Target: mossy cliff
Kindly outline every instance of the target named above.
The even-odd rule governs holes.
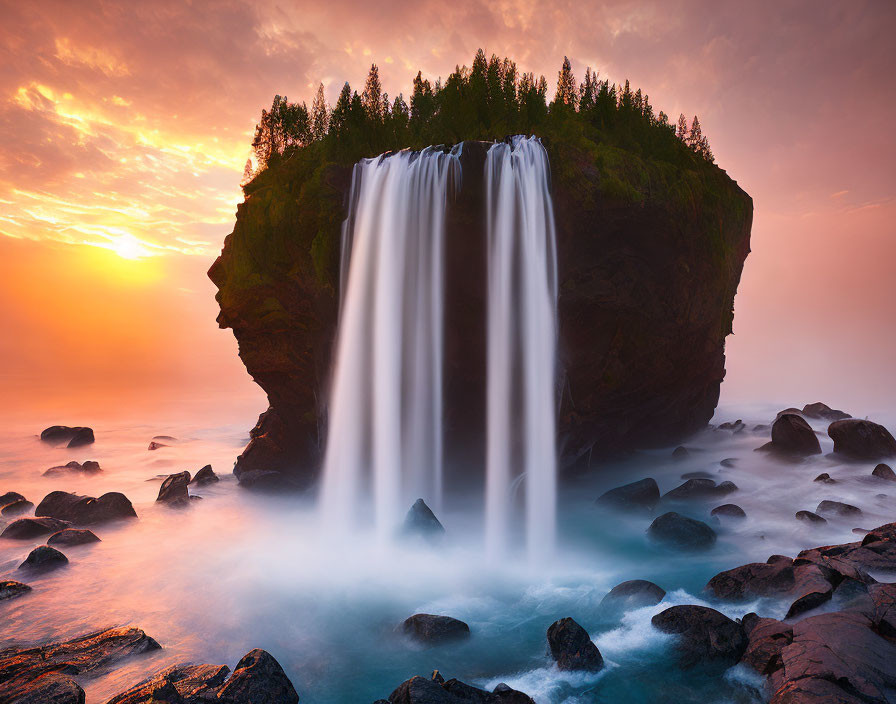
[[[753,201],[721,169],[696,158],[690,163],[674,163],[640,153],[636,145],[612,144],[585,127],[543,136],[551,161],[558,241],[561,404],[559,426],[562,465],[585,465],[607,454],[677,441],[706,424],[715,409],[724,372],[724,339],[732,330],[734,297],[749,246]],[[209,275],[219,289],[220,325],[233,329],[244,364],[271,401],[234,469],[242,483],[252,484],[281,482],[307,486],[318,474],[326,433],[326,399],[337,316],[339,240],[352,166],[328,161],[321,146],[313,144],[265,170],[249,184],[234,227]],[[487,143],[467,142],[462,153],[463,185],[448,209],[446,257],[446,408],[448,468],[481,468],[484,401],[485,232],[483,170]]]

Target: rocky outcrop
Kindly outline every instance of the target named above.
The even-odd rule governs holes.
[[[660,493],[656,481],[652,478],[646,478],[607,491],[596,500],[596,505],[622,510],[652,511],[660,499]]]
[[[26,498],[24,496],[16,492],[11,491],[0,495],[0,507],[4,506],[16,501],[24,500]]]
[[[551,161],[559,276],[559,360],[562,393],[558,428],[563,465],[585,466],[606,454],[674,443],[706,425],[713,413],[724,374],[724,339],[732,331],[733,301],[749,245],[753,201],[719,168],[674,167],[606,144],[558,137],[546,145]],[[351,167],[321,162],[319,152],[310,149],[261,174],[247,187],[245,201],[237,207],[236,223],[209,275],[218,290],[219,326],[233,329],[245,367],[267,394],[269,403],[233,469],[242,482],[307,486],[319,472],[326,434],[328,386],[338,311],[339,233],[350,183]],[[484,166],[488,143],[466,142],[460,156],[463,174],[461,187],[448,204],[445,261],[445,435],[452,438],[445,464],[478,473],[484,465],[485,389],[485,312],[482,304],[486,287]]]
[[[107,521],[138,517],[130,501],[122,494],[118,492],[111,492],[104,494],[98,498],[60,491],[54,491],[47,495],[40,503],[35,510],[36,515],[55,518],[78,525],[93,525]]]
[[[68,475],[91,475],[99,473],[102,471],[98,462],[89,460],[82,463],[72,461],[64,465],[51,467],[44,472],[42,476],[52,477]]]
[[[33,503],[24,499],[20,499],[7,504],[0,509],[0,515],[5,516],[15,516],[30,512],[34,507]]]
[[[427,540],[437,540],[443,537],[445,533],[444,527],[421,497],[412,506],[406,515],[402,528],[402,534],[409,537],[415,536]]]
[[[13,580],[2,580],[0,583],[0,601],[15,598],[26,594],[33,589],[29,586]]]
[[[598,672],[603,666],[603,659],[599,650],[583,627],[571,618],[567,617],[554,622],[548,629],[547,638],[551,655],[560,670]]]
[[[705,478],[691,478],[679,486],[669,491],[661,498],[665,501],[676,501],[709,500],[725,496],[739,489],[732,481],[724,481],[717,485],[714,480]]]
[[[747,648],[747,638],[741,624],[733,621],[721,613],[711,608],[694,605],[682,605],[671,607],[653,617],[651,621],[652,625],[662,632],[679,636],[676,646],[681,667],[722,665],[726,667],[737,663]]]
[[[770,442],[758,449],[768,451],[787,456],[802,457],[821,453],[821,448],[818,440],[810,425],[799,415],[791,413],[784,413],[779,415],[772,426],[772,438]]]
[[[722,517],[732,519],[744,519],[747,517],[745,511],[738,505],[729,503],[718,506],[711,510],[711,516]]]
[[[888,430],[883,426],[867,420],[850,419],[833,422],[828,429],[828,433],[834,442],[834,452],[853,459],[872,461],[896,456],[896,440]]]
[[[21,540],[26,540],[58,532],[70,525],[68,521],[50,517],[37,517],[33,518],[22,518],[14,521],[7,526],[0,535],[0,537]]]
[[[199,470],[198,470],[189,483],[194,485],[201,486],[213,483],[218,482],[219,478],[213,470],[211,465],[205,465]]]
[[[808,418],[825,420],[831,422],[851,418],[850,414],[846,413],[841,410],[834,409],[821,402],[817,402],[804,405],[801,414]]]
[[[872,471],[872,475],[880,479],[888,481],[896,481],[896,472],[888,465],[880,462]]]
[[[63,443],[67,443],[66,447],[73,448],[94,443],[95,439],[93,430],[88,427],[52,426],[42,431],[40,437],[42,441],[58,445]]]
[[[34,572],[43,572],[58,568],[68,564],[68,560],[64,554],[58,550],[47,545],[36,547],[31,551],[24,562],[19,565],[19,569]]]
[[[648,528],[648,536],[654,541],[661,545],[681,550],[698,550],[707,549],[715,543],[717,535],[706,523],[672,512],[668,512],[655,519]]]
[[[636,579],[617,584],[601,601],[599,605],[599,611],[604,614],[615,615],[634,609],[657,604],[665,597],[666,591],[654,583],[646,580]]]
[[[404,621],[399,630],[406,636],[420,643],[431,645],[440,644],[470,637],[470,630],[468,625],[462,621],[448,616],[428,614],[415,614]]]
[[[188,488],[191,478],[189,471],[184,471],[179,473],[168,475],[164,480],[160,488],[156,501],[165,504],[170,507],[177,508],[182,508],[188,506],[190,502]]]
[[[416,676],[399,685],[386,700],[379,700],[373,704],[534,704],[533,700],[525,694],[500,683],[490,692],[472,686],[453,678],[446,681],[436,670],[430,678]]]
[[[66,528],[50,536],[47,541],[47,545],[66,546],[75,546],[93,543],[101,541],[92,531],[85,529]]]

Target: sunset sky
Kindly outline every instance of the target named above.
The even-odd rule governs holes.
[[[823,400],[861,415],[892,407],[896,386],[896,80],[896,5],[888,0],[829,2],[541,2],[400,1],[388,3],[320,2],[0,2],[0,378],[8,408],[88,409],[153,402],[179,403],[185,398],[220,396],[244,402],[250,416],[264,405],[238,360],[232,335],[215,327],[214,288],[204,275],[230,231],[254,124],[275,93],[310,102],[320,80],[332,105],[344,80],[359,89],[372,61],[378,63],[385,91],[407,95],[417,70],[434,79],[471,60],[477,48],[515,59],[521,70],[545,74],[552,89],[564,54],[580,80],[588,65],[613,82],[627,79],[650,95],[651,104],[673,116],[698,114],[718,162],[755,200],[752,250],[738,295],[724,401],[768,400],[794,404]]]

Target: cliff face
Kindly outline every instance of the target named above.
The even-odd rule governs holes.
[[[722,170],[712,167],[691,170],[642,158],[631,152],[572,138],[546,143],[551,160],[558,243],[559,290],[560,446],[562,465],[586,466],[606,454],[677,441],[706,424],[715,409],[724,372],[724,338],[731,332],[734,296],[748,249],[753,202]],[[326,434],[326,399],[337,316],[339,229],[350,179],[350,168],[317,164],[312,150],[304,150],[288,162],[265,172],[250,185],[235,225],[209,275],[219,289],[220,326],[233,328],[246,369],[267,393],[271,407],[261,418],[234,469],[242,484],[287,482],[307,486],[318,472]],[[446,471],[449,477],[481,473],[484,446],[486,261],[483,168],[488,144],[466,143],[462,152],[463,184],[447,211],[445,375]]]

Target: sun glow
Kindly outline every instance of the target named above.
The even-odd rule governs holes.
[[[117,254],[124,259],[135,260],[152,254],[132,235],[122,235],[110,243],[110,248]]]

